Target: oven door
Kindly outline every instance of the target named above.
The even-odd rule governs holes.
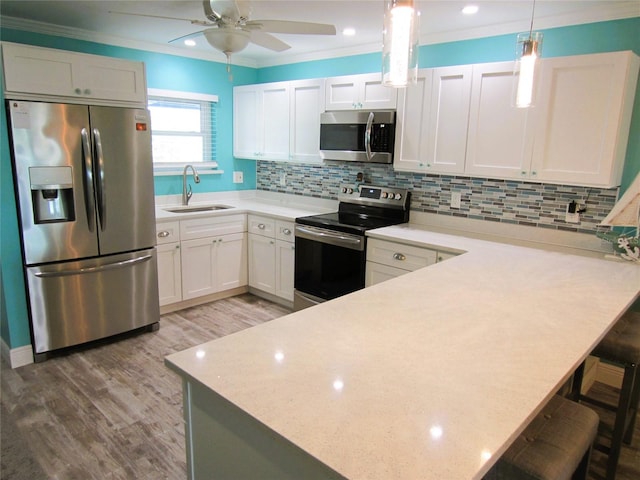
[[[295,277],[294,282],[297,298],[307,297],[308,301],[304,306],[309,306],[315,303],[332,299],[351,292],[364,288],[365,276],[365,237],[360,235],[354,235],[316,227],[296,224],[295,231]]]

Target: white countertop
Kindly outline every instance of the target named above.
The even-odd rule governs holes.
[[[167,364],[180,374],[203,384],[349,479],[480,479],[548,399],[554,394],[640,292],[640,266],[443,234],[405,225],[370,231],[372,237],[393,239],[467,252],[456,257],[354,293],[167,357]]]
[[[247,213],[268,215],[278,219],[292,221],[297,217],[330,212],[337,210],[338,204],[337,200],[331,200],[261,191],[239,191],[202,194],[195,194],[188,206],[193,207],[208,205],[224,205],[232,207],[221,210],[184,213],[173,213],[166,210],[168,208],[181,206],[181,199],[179,195],[160,196],[156,198],[156,223],[162,223],[168,221],[183,220],[193,218],[228,215],[239,213]]]

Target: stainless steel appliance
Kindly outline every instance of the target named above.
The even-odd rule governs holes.
[[[339,196],[340,203],[337,212],[296,218],[295,228],[295,244],[294,309],[299,310],[333,298],[364,288],[365,284],[366,249],[366,230],[407,222],[409,218],[410,192],[403,189],[363,185],[358,188],[342,187]]]
[[[45,359],[50,352],[142,327],[157,328],[159,312],[155,242],[155,214],[149,114],[145,109],[135,109],[8,100],[7,105],[14,176],[19,213],[23,259],[28,296],[32,341],[36,361]]]
[[[322,159],[377,163],[392,163],[394,147],[396,111],[333,111],[321,113],[320,138],[320,151]]]

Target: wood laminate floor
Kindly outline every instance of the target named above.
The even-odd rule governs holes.
[[[73,480],[106,479],[181,480],[186,478],[181,384],[178,376],[164,366],[163,360],[166,355],[264,322],[288,313],[287,309],[251,295],[247,294],[161,316],[159,332],[146,333],[13,370],[3,362],[1,368],[0,413],[1,445],[0,478],[4,480]],[[633,448],[624,447],[617,480],[640,480],[640,425],[636,425]],[[590,480],[603,480],[605,456],[596,452],[593,459]],[[597,394],[607,398],[614,394],[614,389],[596,384]]]

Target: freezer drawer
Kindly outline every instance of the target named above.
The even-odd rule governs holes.
[[[36,360],[38,354],[103,338],[155,323],[159,321],[159,310],[156,251],[153,249],[102,257],[96,259],[52,264],[26,268]]]

